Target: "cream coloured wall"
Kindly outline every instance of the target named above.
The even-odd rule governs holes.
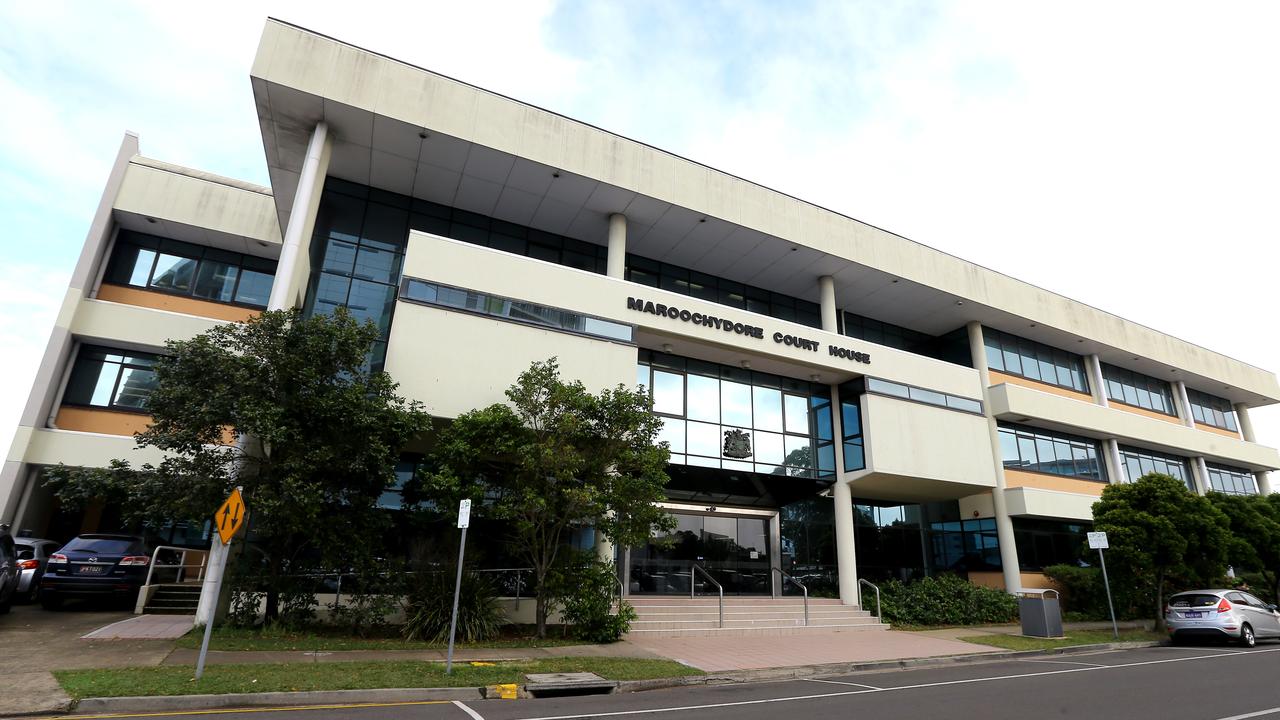
[[[996,486],[996,478],[988,436],[987,420],[981,416],[878,395],[864,394],[862,398],[863,425],[867,429],[864,439],[869,473],[945,481],[989,488]],[[856,496],[858,486],[856,480],[853,486]]]
[[[404,264],[404,275],[584,313],[629,324],[671,337],[773,359],[793,365],[801,378],[809,372],[825,372],[823,382],[865,374],[970,398],[982,397],[978,374],[973,369],[792,323],[609,277],[415,231],[411,232]],[[629,296],[764,328],[762,340],[626,308]],[[806,350],[773,342],[774,331],[819,341],[819,351]],[[870,354],[870,365],[828,355],[829,344]],[[393,338],[404,319],[397,313],[393,326]]]
[[[114,209],[277,245],[281,242],[279,226],[272,195],[265,187],[255,191],[245,184],[139,158],[128,165],[121,188],[113,203]],[[261,254],[262,248],[246,246],[238,251]]]
[[[114,458],[127,460],[136,466],[146,462],[157,463],[163,459],[163,453],[153,448],[137,448],[133,437],[114,435],[68,431],[41,428],[34,430],[25,448],[24,463],[39,465],[54,465],[60,463],[77,466],[94,467],[106,467]]]
[[[169,311],[97,300],[82,300],[71,323],[71,332],[78,337],[114,341],[156,348],[162,348],[166,340],[190,338],[224,323],[213,319]]]
[[[646,145],[347,44],[272,20],[266,25],[250,74],[256,87],[268,82],[412,124],[434,130],[690,209],[932,287],[962,299],[1181,368],[1280,401],[1280,383],[1273,374],[836,213]]]
[[[495,403],[506,402],[504,392],[532,362],[557,357],[565,380],[579,380],[593,392],[623,384],[629,387],[635,384],[637,351],[635,347],[493,319],[399,301],[388,346],[386,369],[400,385],[399,392],[405,397],[422,401],[434,416],[450,417]]]
[[[1121,410],[1066,398],[1011,384],[1001,384],[991,387],[991,411],[997,418],[1017,422],[1025,418],[1034,418],[1069,431],[1094,437],[1113,437],[1124,443],[1136,444],[1188,456],[1204,456],[1211,460],[1246,467],[1252,470],[1280,468],[1280,453],[1276,449]]]
[[[1006,490],[1005,496],[1010,516],[1029,516],[1064,519],[1092,520],[1092,505],[1099,500],[1097,496],[1027,487],[1017,487]]]

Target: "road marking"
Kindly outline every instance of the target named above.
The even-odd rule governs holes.
[[[877,689],[856,690],[819,694],[695,705],[569,715],[527,717],[523,720],[581,720],[587,718],[616,717],[674,712],[686,712],[698,710],[756,705],[830,698],[967,684],[1055,675],[1098,671],[1201,660],[1224,659],[1231,655],[1211,655],[1171,658],[1119,664],[1071,668],[1034,673],[1027,673],[918,684]],[[1258,653],[1280,652],[1280,647],[1254,651]],[[1246,653],[1232,653],[1237,655]]]
[[[1250,718],[1258,717],[1271,714],[1280,713],[1280,707],[1243,714],[1235,715],[1228,717],[1220,718],[1217,720],[1243,720]]]
[[[1156,646],[1161,649],[1172,650],[1188,650],[1207,651],[1230,654],[1242,654],[1249,651],[1225,648],[1194,647],[1184,646]]]
[[[1023,662],[1040,663],[1079,665],[1094,667],[1108,667],[1107,665],[1103,664],[1074,661],[1039,660],[1033,659],[1019,659]]]
[[[477,712],[462,702],[453,699],[452,704],[459,708],[472,718],[472,720],[484,720],[484,718]]]
[[[884,689],[879,687],[856,683],[813,678],[801,678],[801,680],[812,682],[825,683],[865,688],[873,690],[879,690]]]
[[[122,718],[137,718],[183,716],[240,714],[278,712],[289,712],[315,710],[334,710],[418,706],[448,704],[450,701],[438,700],[436,701],[413,701],[382,703],[336,704],[324,705],[228,709],[216,709],[125,714],[73,715],[46,716],[32,720],[100,720]]]

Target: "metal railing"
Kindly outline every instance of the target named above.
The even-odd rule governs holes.
[[[859,586],[864,585],[871,587],[875,591],[876,599],[876,615],[877,621],[882,623],[883,621],[881,610],[880,593],[880,589],[874,584],[862,578],[858,578]],[[864,605],[861,601],[861,592],[859,592],[859,606]]]
[[[784,581],[788,581],[801,589],[803,597],[804,617],[804,625],[809,626],[809,617],[808,594],[807,587],[795,578],[779,568],[776,567],[771,569],[780,575]]]
[[[703,576],[717,588],[719,597],[719,627],[724,628],[724,594],[722,585],[717,581],[703,568],[695,563],[691,565],[690,582],[691,587],[690,590],[691,599],[695,597],[697,588],[696,577],[697,573],[701,572]]]
[[[168,569],[173,567],[178,569],[175,578],[175,582],[185,582],[188,568],[196,568],[196,582],[203,580],[208,561],[209,551],[171,546],[158,546],[153,551],[147,574],[145,585],[151,585],[154,573],[157,567]],[[180,556],[179,562],[175,564],[171,563],[160,563],[158,559],[162,551],[177,552]],[[201,561],[197,564],[188,563],[187,558],[189,553],[198,553]]]

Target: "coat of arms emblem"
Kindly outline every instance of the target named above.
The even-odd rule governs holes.
[[[731,429],[724,432],[723,456],[730,458],[748,458],[752,456],[750,437],[745,431],[736,429]]]

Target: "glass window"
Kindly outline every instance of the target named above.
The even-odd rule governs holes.
[[[783,430],[782,392],[774,389],[756,386],[752,388],[753,402],[754,427],[764,430],[779,432]]]
[[[721,455],[720,426],[697,422],[687,422],[687,454],[692,455],[697,455],[717,458]]]
[[[720,379],[708,377],[693,374],[689,374],[687,378],[688,392],[688,402],[687,415],[690,419],[706,421],[716,423],[720,422]]]
[[[1120,452],[1121,458],[1127,472],[1127,481],[1132,482],[1151,472],[1158,472],[1169,475],[1186,483],[1189,489],[1193,489],[1191,483],[1192,478],[1186,458],[1125,446],[1120,446]]]
[[[157,260],[150,285],[157,288],[181,291],[190,290],[197,261],[189,258],[166,254],[160,254]]]
[[[266,307],[275,266],[274,261],[133,232],[122,229],[117,236],[104,282],[142,287],[218,302],[234,302],[259,307]],[[151,248],[163,249],[159,253]]]
[[[193,296],[223,302],[234,300],[234,291],[240,268],[230,264],[207,260],[201,264],[197,273]]]
[[[659,442],[668,442],[671,453],[685,453],[685,421],[677,418],[662,418],[663,425],[657,438]]]
[[[1210,490],[1227,494],[1240,495],[1252,495],[1258,492],[1255,478],[1249,470],[1214,464],[1206,464],[1209,486]]]
[[[63,400],[65,404],[89,406],[128,411],[144,411],[147,399],[156,386],[156,378],[153,369],[158,356],[144,353],[125,353],[96,346],[84,345],[78,351]]]
[[[1083,393],[1089,392],[1083,366],[1083,358],[1024,338],[1020,338],[991,328],[983,328],[984,341],[987,351],[989,369],[1064,387]]]
[[[684,415],[684,396],[683,375],[662,371],[655,369],[653,395],[654,401],[653,412],[677,415]]]
[[[804,397],[789,394],[784,396],[785,428],[787,432],[805,434],[810,432],[809,423],[808,404]],[[848,422],[847,416],[843,422]]]
[[[754,461],[776,465],[784,463],[784,443],[782,434],[757,430],[754,434]]]
[[[1235,413],[1229,400],[1188,388],[1187,393],[1194,419],[1198,422],[1234,432],[1238,430]]]
[[[1175,415],[1172,393],[1172,385],[1156,378],[1103,363],[1102,367],[1107,395],[1110,400],[1173,416]]]
[[[723,424],[744,427],[752,427],[752,395],[751,386],[729,381],[721,381],[721,415]]]
[[[999,434],[1003,465],[1006,469],[1027,470],[1102,481],[1105,476],[1097,462],[1099,450],[1097,442],[1089,439],[1031,427],[1000,423]]]

